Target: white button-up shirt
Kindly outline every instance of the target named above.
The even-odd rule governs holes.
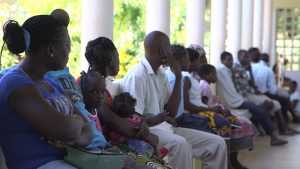
[[[265,93],[275,94],[277,90],[277,87],[274,73],[273,72],[263,61],[259,61],[261,62],[251,64],[252,68],[253,77],[255,82],[255,84],[260,92]]]
[[[156,75],[150,64],[146,58],[145,58],[139,62],[139,63],[129,70],[129,71],[122,81],[121,84],[122,91],[128,92],[138,101],[135,108],[136,112],[149,117],[154,116],[164,111],[165,104],[167,104],[171,94],[171,89],[165,71],[161,68],[158,69]],[[173,132],[172,126],[168,122],[164,122],[151,128],[157,128],[162,129],[169,132]]]
[[[217,93],[220,98],[221,102],[225,105],[231,108],[236,108],[240,107],[245,100],[244,99],[241,95],[237,92],[233,83],[232,77],[232,73],[230,69],[225,66],[225,65],[222,64],[217,67]]]

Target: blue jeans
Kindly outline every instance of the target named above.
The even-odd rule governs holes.
[[[274,131],[274,127],[268,114],[260,107],[250,102],[244,101],[240,107],[238,108],[244,109],[248,109],[252,115],[251,120],[254,124],[260,124],[263,128],[265,131],[267,135],[272,135],[272,134]]]

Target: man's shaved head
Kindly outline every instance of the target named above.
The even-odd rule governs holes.
[[[162,32],[158,31],[154,31],[150,33],[146,36],[146,37],[144,41],[144,46],[146,54],[157,54],[159,53],[161,49],[166,50],[170,50],[171,48],[170,42],[168,36]],[[169,48],[170,49],[165,49],[165,48]],[[166,52],[165,50],[164,52]]]

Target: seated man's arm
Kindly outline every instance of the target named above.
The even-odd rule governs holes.
[[[169,89],[170,90],[165,92],[171,92],[170,98],[165,106],[165,110],[168,112],[170,117],[175,118],[178,110],[181,98],[182,98],[181,93],[181,81],[182,76],[181,73],[181,69],[178,62],[175,58],[174,56],[170,56],[167,62],[175,76],[175,83],[172,92],[170,86],[168,85]],[[168,83],[169,85],[168,81],[167,79],[167,85]],[[165,93],[168,94],[170,93]]]

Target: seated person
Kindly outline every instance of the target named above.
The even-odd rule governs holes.
[[[97,72],[101,74],[105,78],[106,82],[112,80],[106,76],[116,76],[119,71],[119,55],[117,50],[115,46],[111,40],[105,37],[99,37],[95,39],[88,42],[86,49],[85,56],[90,65],[89,66],[89,72]],[[127,120],[120,117],[113,111],[112,106],[113,99],[106,88],[104,93],[106,101],[103,102],[100,107],[97,107],[97,114],[102,125],[103,131],[111,130],[115,131],[124,136],[130,138],[135,138],[142,139],[150,134],[149,130],[147,125],[142,125],[138,126],[134,125]],[[148,163],[146,157],[142,157],[140,156],[137,158],[131,154],[128,155],[138,162],[147,165],[153,164],[153,162]],[[81,76],[75,81],[80,84],[81,82]],[[124,151],[127,152],[127,150]]]
[[[184,98],[182,95],[180,102],[178,110],[176,117],[176,119],[178,126],[183,127],[194,129],[207,132],[211,132],[211,129],[207,129],[209,128],[208,124],[202,124],[204,123],[208,123],[208,121],[202,119],[205,118],[206,120],[206,117],[202,117],[201,115],[194,114],[189,116],[187,112],[184,109]],[[237,130],[239,131],[239,132],[235,132],[235,138],[239,138],[242,140],[236,141],[236,139],[234,143],[229,140],[228,141],[228,153],[230,153],[230,161],[232,165],[236,168],[242,168],[239,166],[243,166],[239,163],[238,158],[238,151],[242,149],[251,148],[252,148],[252,142],[248,143],[250,144],[245,143],[241,143],[243,142],[246,135],[245,134],[241,135],[240,132],[241,130],[249,130],[245,128],[250,126],[244,126],[243,124],[242,129]],[[180,66],[182,71],[188,71],[191,63],[190,59],[186,50],[184,46],[178,45],[172,45],[172,53],[175,57],[178,62]],[[166,73],[171,87],[174,88],[175,78],[175,76],[173,72],[169,69],[167,69]],[[205,59],[200,59],[200,62],[204,61],[205,63],[206,61],[204,49],[202,53],[202,54],[203,55],[198,58],[205,58]],[[181,86],[181,91],[183,94],[183,86]],[[233,138],[233,135],[231,135],[231,138]],[[249,140],[252,140],[250,137]],[[239,146],[239,145],[243,145],[244,146]],[[183,82],[183,77],[182,80]],[[229,165],[230,167],[230,162]]]
[[[76,111],[71,103],[67,99],[58,85],[50,79],[44,76],[46,72],[52,70],[63,69],[66,64],[70,48],[70,44],[68,32],[66,28],[60,21],[53,17],[48,15],[37,15],[26,20],[21,27],[16,21],[8,21],[4,26],[4,41],[7,45],[10,52],[17,55],[25,51],[25,58],[21,64],[9,71],[1,78],[0,85],[0,105],[1,109],[0,116],[0,142],[6,161],[7,167],[17,169],[26,167],[29,168],[50,168],[55,167],[59,169],[74,169],[74,167],[64,161],[65,148],[52,146],[48,141],[58,140],[62,142],[84,146],[88,145],[91,140],[91,135],[86,135],[89,128],[83,117]],[[50,48],[53,50],[43,50]],[[19,143],[22,139],[22,144]]]
[[[132,96],[136,98],[137,102],[135,109],[138,113],[148,117],[152,117],[166,110],[169,114],[170,117],[175,118],[181,98],[181,71],[177,62],[171,53],[171,48],[170,41],[167,35],[159,31],[153,31],[146,36],[144,41],[145,53],[145,58],[141,60],[138,64],[131,68],[127,74],[123,79],[121,85],[123,91],[129,92]],[[174,127],[168,123],[164,122],[149,128],[151,132],[159,137],[159,147],[165,146],[169,149],[168,159],[170,163],[174,168],[183,169],[192,169],[192,157],[202,159],[203,169],[223,169],[227,168],[227,153],[225,141],[220,137],[212,134],[190,129],[178,127]],[[161,67],[163,65],[169,65],[175,76],[175,82],[173,91],[171,91],[168,80],[164,71]]]
[[[251,58],[246,50],[239,50],[238,54],[238,58],[239,62],[234,64],[233,68],[232,69],[233,74],[232,78],[236,89],[239,94],[243,96],[246,100],[262,107],[266,110],[265,111],[270,113],[270,115],[275,116],[278,122],[278,128],[280,133],[282,134],[289,135],[294,134],[294,131],[288,127],[287,123],[285,121],[281,111],[281,106],[279,102],[268,97],[260,92],[255,85],[253,78],[252,70],[251,65]]]
[[[232,123],[237,125],[239,130],[240,131],[236,134],[238,135],[232,134],[233,139],[234,138],[238,138],[242,136],[254,136],[256,133],[251,123],[248,119],[241,116],[237,113],[233,112],[227,108],[223,105],[221,103],[218,97],[213,94],[209,84],[214,83],[216,83],[217,79],[217,76],[215,67],[209,64],[206,64],[202,65],[198,73],[202,80],[200,82],[200,87],[201,91],[202,101],[207,103],[207,105],[214,106],[218,105],[221,106],[226,114],[222,115],[225,117]]]
[[[298,90],[297,89],[297,82],[295,81],[291,81],[289,87],[290,99],[291,103],[292,101],[293,107],[295,111],[299,116],[300,113],[300,94]]]
[[[222,115],[227,119],[234,125],[237,125],[237,121],[238,123],[236,116],[231,114],[230,110],[225,107],[219,102],[218,97],[213,95],[211,90],[208,84],[215,83],[217,79],[216,71],[215,67],[209,64],[205,64],[201,66],[198,72],[202,80],[200,80],[200,90],[202,102],[207,105],[211,107],[214,106],[221,106],[222,110]]]
[[[99,73],[91,72],[87,73],[83,72],[81,78],[81,88],[83,96],[86,109],[88,110],[90,114],[89,117],[94,119],[100,127],[101,126],[99,119],[97,121],[97,107],[101,106],[101,104],[104,100],[105,84],[104,79]],[[151,147],[149,144],[145,145],[147,143],[140,143],[140,140],[127,138],[115,132],[111,132],[110,135],[111,140],[116,144],[128,144],[130,148],[132,148],[136,153],[144,155],[148,155],[145,151],[145,149],[151,149],[149,159],[153,153],[153,148],[157,149],[157,136],[150,134],[149,137],[145,138],[145,141],[151,144]],[[129,105],[134,103],[135,99],[131,97],[128,93],[122,93],[115,97],[114,101],[113,108],[118,115],[122,114],[121,118],[129,118],[131,122],[135,125],[141,125],[142,121],[140,117],[134,114],[133,110],[129,108],[135,108]],[[158,120],[164,120],[165,115],[161,114],[155,119],[149,121],[148,125]],[[157,151],[155,151],[156,154],[159,158],[160,153]],[[124,117],[124,114],[128,114],[128,116]],[[102,130],[99,126],[100,130]],[[141,146],[140,148],[137,146]]]
[[[140,125],[143,123],[147,124],[150,127],[158,124],[164,121],[166,121],[174,126],[175,124],[174,120],[167,115],[168,113],[164,112],[152,117],[145,118],[143,117],[135,111],[136,99],[132,97],[129,93],[125,92],[114,97],[113,105],[113,109],[119,116],[128,120],[134,124],[135,125]],[[164,147],[161,148],[162,151],[158,151],[157,146],[158,141],[158,137],[154,134],[150,133],[149,137],[145,139],[146,142],[150,144],[154,148],[155,152],[154,152],[157,157],[164,157],[167,149]],[[139,148],[135,145],[139,145],[139,143],[135,143],[135,139],[129,139],[122,136],[115,132],[112,132],[110,136],[111,136],[111,140],[120,143],[124,143],[127,139],[128,143],[129,147],[130,147],[138,150],[135,152],[139,152]],[[165,154],[160,154],[162,152]]]
[[[99,73],[95,72],[87,72],[89,73],[82,72],[80,84],[81,89],[86,109],[89,111],[89,117],[96,120],[97,126],[99,126],[99,130],[102,131],[101,127],[100,122],[97,115],[97,108],[103,104],[105,97],[104,95],[106,90],[105,85],[105,81],[103,77]],[[151,134],[143,139],[147,142],[134,138],[134,139],[130,138],[126,138],[115,132],[110,132],[110,138],[114,145],[126,144],[132,151],[138,155],[142,155],[150,159],[153,157],[156,163],[161,161],[162,165],[167,165],[163,160],[158,157],[162,157],[161,156],[160,152],[156,151],[158,141],[157,136]],[[113,104],[117,107],[116,111],[120,111],[129,110],[125,102],[122,103],[118,101]],[[134,116],[133,118],[134,124],[138,126],[140,125],[141,118]],[[148,124],[154,123],[158,120],[162,120],[165,115],[159,115],[161,116],[153,120]],[[117,100],[122,100],[123,94],[118,95]],[[130,98],[125,97],[126,101],[130,102]],[[164,148],[162,151],[166,153]],[[159,168],[163,168],[161,165]],[[127,92],[127,95],[130,96]],[[165,167],[168,168],[168,166]]]
[[[256,48],[250,48],[248,52],[253,62],[251,66],[255,84],[260,92],[266,95],[272,99],[276,100],[280,103],[281,107],[281,111],[283,115],[286,122],[289,122],[288,111],[292,114],[293,118],[293,122],[298,123],[300,123],[300,118],[296,115],[292,106],[292,104],[289,99],[289,94],[286,92],[281,92],[284,91],[277,87],[275,77],[273,71],[266,65],[269,61],[269,55],[265,53],[266,54],[260,54],[260,51]]]
[[[252,115],[251,120],[254,124],[258,125],[258,124],[262,126],[266,133],[266,134],[270,136],[270,144],[275,146],[276,145],[282,145],[287,143],[287,141],[282,140],[276,137],[274,132],[275,130],[273,125],[269,116],[263,109],[256,105],[252,103],[247,101],[236,91],[232,78],[232,73],[231,69],[233,65],[233,58],[230,52],[223,52],[221,55],[221,60],[222,64],[217,67],[217,92],[219,96],[222,103],[226,106],[231,108],[235,108],[248,109]]]
[[[229,121],[222,116],[223,112],[224,112],[221,106],[217,105],[217,106],[208,107],[207,105],[202,102],[200,86],[198,80],[193,76],[191,72],[197,72],[200,67],[200,58],[198,52],[190,48],[187,48],[188,55],[191,63],[188,72],[184,72],[182,73],[184,77],[184,89],[183,93],[184,99],[184,107],[189,113],[194,114],[198,114],[209,118],[209,123],[211,128],[215,129],[219,135],[226,139],[229,139],[231,134],[231,130],[230,121]]]

